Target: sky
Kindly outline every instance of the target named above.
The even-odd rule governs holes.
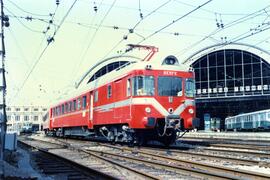
[[[248,43],[270,52],[270,0],[264,0],[155,0],[59,0],[59,5],[56,5],[56,0],[4,0],[4,12],[9,18],[10,26],[4,28],[6,52],[7,105],[36,105],[49,106],[57,102],[74,89],[74,85],[86,71],[99,61],[105,58],[118,55],[125,51],[127,44],[135,44],[150,45],[158,47],[159,51],[154,57],[153,61],[160,61],[168,55],[174,55],[182,62],[193,53],[205,47],[219,43],[230,42]],[[148,53],[144,51],[133,51],[129,53],[143,58]],[[133,33],[129,32],[132,28]]]

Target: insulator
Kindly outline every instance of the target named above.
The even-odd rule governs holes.
[[[94,11],[97,12],[98,8],[97,10],[97,6],[94,6]]]
[[[140,13],[140,18],[143,19],[143,15],[144,14]]]
[[[58,6],[60,4],[60,0],[56,0],[56,5]]]
[[[11,24],[7,21],[4,23],[5,27],[9,27],[10,25]]]
[[[134,33],[134,29],[129,29],[129,33]]]
[[[32,21],[34,19],[30,16],[26,16],[28,17],[24,18],[28,21]]]
[[[51,20],[48,22],[51,24],[54,22]]]
[[[127,34],[126,36],[125,34],[123,37],[124,40],[127,40],[128,38]]]
[[[4,15],[3,20],[4,21],[9,21],[9,17],[6,15]]]

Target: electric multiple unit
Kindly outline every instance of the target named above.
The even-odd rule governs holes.
[[[157,140],[167,145],[175,142],[178,132],[184,132],[189,129],[199,126],[199,121],[195,116],[195,103],[194,98],[195,94],[194,73],[192,69],[186,69],[180,66],[177,59],[173,56],[169,56],[159,63],[153,63],[153,60],[149,61],[154,53],[153,49],[151,55],[146,59],[143,60],[135,57],[127,56],[122,56],[105,59],[94,66],[83,79],[85,86],[81,92],[51,107],[49,113],[47,124],[44,129],[47,134],[58,136],[68,136],[105,137],[107,140],[117,142],[132,142],[143,143],[149,140]]]

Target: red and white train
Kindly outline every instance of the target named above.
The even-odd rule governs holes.
[[[157,140],[167,145],[175,142],[177,131],[185,132],[184,131],[199,126],[199,119],[195,118],[195,102],[194,97],[195,93],[194,76],[192,69],[183,69],[179,64],[177,59],[173,56],[169,56],[160,63],[157,64],[149,61],[157,50],[153,47],[145,46],[138,47],[152,50],[147,59],[141,59],[129,56],[120,56],[106,59],[98,63],[90,69],[80,82],[84,84],[85,88],[76,95],[50,107],[48,118],[43,127],[45,133],[55,136],[87,136],[95,137],[102,136],[113,142],[132,142],[143,143],[149,140]]]

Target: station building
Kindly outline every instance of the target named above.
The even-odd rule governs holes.
[[[6,110],[7,114],[7,131],[10,132],[14,132],[19,133],[25,130],[30,128],[32,130],[37,131],[42,129],[43,120],[43,116],[47,113],[47,109],[46,107],[38,106],[7,106]]]
[[[207,47],[191,55],[184,63],[193,67],[195,72],[196,84],[196,96],[197,116],[202,120],[204,120],[206,114],[211,117],[220,118],[223,120],[229,116],[261,110],[270,109],[270,53],[257,47],[244,44],[219,44]],[[201,127],[204,127],[204,121],[201,121]]]

